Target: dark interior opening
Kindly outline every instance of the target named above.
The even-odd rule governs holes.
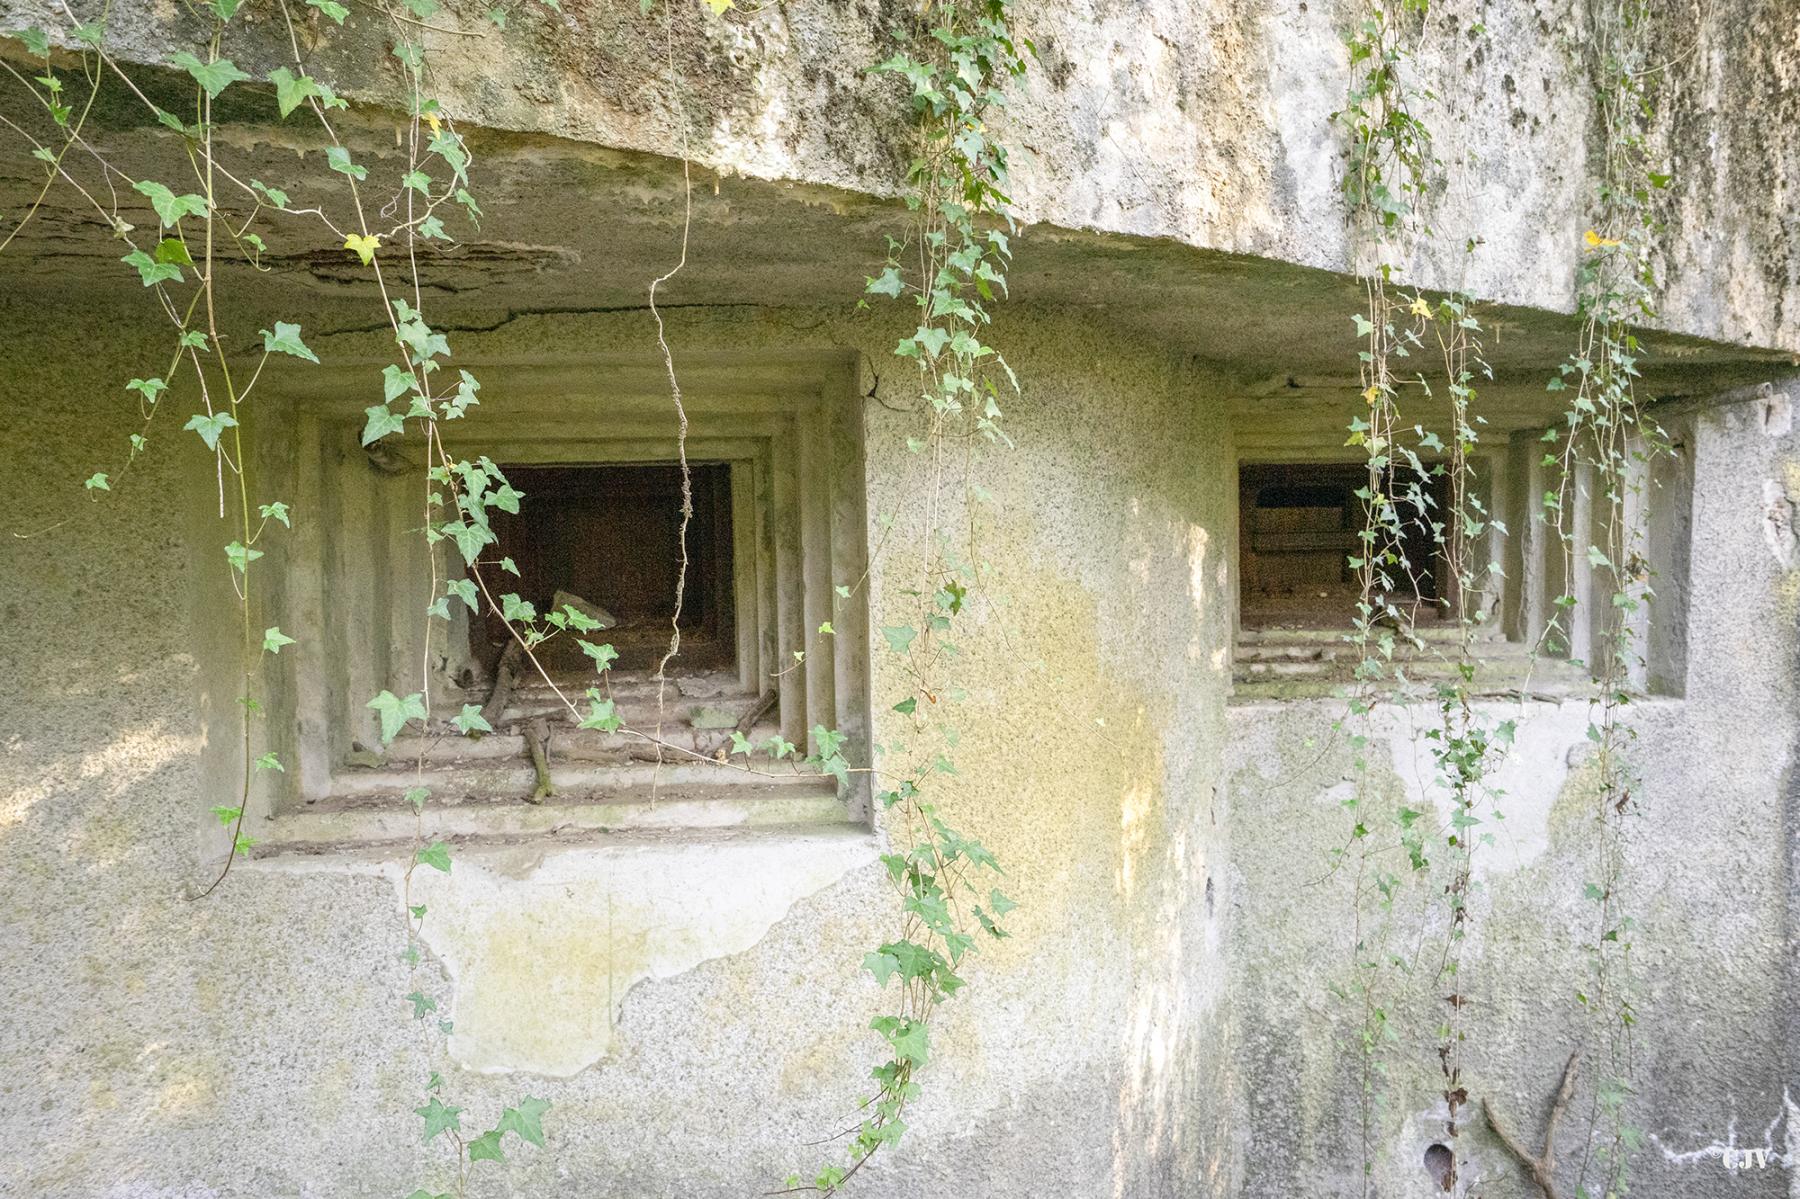
[[[1245,464],[1240,469],[1240,619],[1247,628],[1274,624],[1349,625],[1355,618],[1360,586],[1349,561],[1360,553],[1366,503],[1356,494],[1369,486],[1368,470],[1359,463],[1337,464]],[[1394,583],[1393,602],[1400,605],[1418,604],[1415,619],[1430,620],[1438,613],[1440,551],[1434,527],[1446,523],[1448,479],[1429,467],[1424,474],[1403,467],[1392,483],[1396,494],[1409,495],[1416,486],[1423,503],[1404,498],[1398,504],[1404,531],[1401,549],[1406,564],[1388,569]]]
[[[559,590],[603,610],[611,619],[610,627],[584,635],[589,641],[611,643],[619,653],[615,670],[652,670],[667,650],[681,569],[681,470],[672,463],[502,467],[510,484],[524,495],[519,514],[489,513],[498,541],[493,554],[513,558],[519,577],[497,576],[544,614],[551,610]],[[690,463],[693,510],[686,537],[688,562],[680,612],[681,646],[669,668],[689,672],[735,666],[730,467],[725,463]],[[546,645],[537,655],[551,673],[575,678],[592,674],[593,664],[566,633]],[[505,625],[490,612],[482,626],[487,644],[476,651],[491,670],[506,641]]]

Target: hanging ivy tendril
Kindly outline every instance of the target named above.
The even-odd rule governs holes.
[[[1648,0],[1608,0],[1594,9],[1593,92],[1601,135],[1595,224],[1585,232],[1577,288],[1581,327],[1576,348],[1548,386],[1567,400],[1562,423],[1546,431],[1543,463],[1557,482],[1543,500],[1543,519],[1555,533],[1563,558],[1562,579],[1591,578],[1588,646],[1574,643],[1580,599],[1572,588],[1554,599],[1540,646],[1586,663],[1591,680],[1588,733],[1591,754],[1585,774],[1592,814],[1591,876],[1582,887],[1593,908],[1588,981],[1575,992],[1602,1049],[1602,1071],[1590,1100],[1587,1135],[1578,1180],[1578,1193],[1624,1194],[1631,1155],[1643,1138],[1626,1111],[1635,1067],[1633,1031],[1639,1017],[1631,954],[1636,923],[1628,908],[1629,819],[1635,811],[1638,780],[1628,752],[1637,732],[1625,719],[1635,672],[1643,663],[1641,611],[1652,595],[1650,571],[1643,552],[1648,505],[1639,501],[1650,461],[1671,450],[1668,437],[1637,397],[1642,347],[1631,326],[1653,317],[1655,295],[1653,194],[1672,180],[1657,170],[1645,137],[1655,110],[1646,86],[1651,10]],[[1585,491],[1589,510],[1578,524],[1577,496]]]
[[[896,735],[882,748],[877,775],[890,850],[880,858],[902,906],[898,934],[865,955],[864,966],[895,1002],[871,1023],[890,1053],[872,1072],[876,1086],[848,1137],[847,1162],[822,1165],[809,1180],[790,1175],[788,1189],[835,1193],[881,1149],[898,1143],[906,1127],[902,1113],[919,1093],[918,1077],[930,1058],[930,1023],[937,1008],[966,984],[958,972],[981,938],[1004,938],[1003,918],[1016,906],[989,880],[1001,867],[987,848],[948,824],[933,796],[956,773],[957,709],[966,696],[958,675],[960,630],[980,596],[982,571],[971,525],[958,518],[980,503],[968,465],[975,446],[1011,444],[1001,428],[1003,399],[1018,392],[1017,378],[987,338],[991,305],[1005,294],[1012,228],[1005,148],[994,140],[986,118],[1005,105],[1005,86],[1025,72],[1034,46],[1012,33],[1006,0],[931,0],[921,6],[902,50],[873,68],[906,84],[916,122],[906,201],[912,220],[905,235],[891,238],[882,272],[867,281],[866,293],[913,306],[918,327],[897,341],[895,354],[916,364],[918,386],[906,448],[924,460],[923,570],[902,608],[880,630],[900,692],[887,698]]]

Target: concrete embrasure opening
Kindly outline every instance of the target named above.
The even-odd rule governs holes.
[[[1247,464],[1240,467],[1241,536],[1240,603],[1245,627],[1291,624],[1314,626],[1346,624],[1355,610],[1357,582],[1349,560],[1358,553],[1367,503],[1361,494],[1369,488],[1368,468],[1359,463],[1309,463],[1301,464]],[[1406,472],[1395,482],[1397,494],[1409,495],[1415,487],[1422,501],[1403,500],[1398,504],[1404,528],[1401,548],[1406,562],[1387,571],[1396,583],[1395,604],[1417,608],[1420,619],[1432,619],[1440,593],[1437,577],[1439,552],[1430,523],[1445,520],[1448,479],[1441,474]]]
[[[622,671],[653,670],[668,648],[679,589],[681,644],[669,668],[683,673],[736,669],[732,583],[732,523],[729,464],[690,463],[692,517],[685,538],[686,573],[682,580],[682,476],[675,463],[590,464],[566,466],[503,466],[509,482],[527,496],[518,514],[492,513],[499,553],[512,558],[518,570],[517,592],[545,615],[555,609],[557,596],[575,597],[604,616],[608,626],[589,638],[612,644],[619,654],[617,668]],[[572,637],[549,641],[539,657],[558,679],[587,680],[593,667]],[[503,622],[490,611],[478,631],[483,643],[471,646],[473,655],[491,672],[508,639]]]

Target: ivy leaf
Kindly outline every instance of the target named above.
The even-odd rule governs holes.
[[[380,242],[380,235],[366,235],[351,234],[346,237],[343,248],[351,250],[356,254],[363,265],[370,265]],[[359,171],[364,169],[357,167]]]
[[[905,654],[917,635],[916,630],[910,626],[883,626],[882,632],[891,650],[897,654]]]
[[[259,514],[264,519],[275,519],[285,527],[291,528],[289,513],[289,506],[283,502],[277,501],[259,506]]]
[[[280,118],[286,119],[293,110],[309,98],[319,97],[321,93],[318,83],[306,74],[295,75],[284,66],[270,73],[269,81],[275,85]]]
[[[459,1115],[463,1109],[445,1105],[435,1096],[426,1107],[415,1109],[415,1113],[426,1119],[424,1141],[428,1142],[440,1134],[448,1130],[461,1130]]]
[[[582,729],[596,729],[608,732],[618,731],[623,722],[616,712],[616,705],[614,699],[602,697],[598,690],[590,688],[586,693],[589,703],[589,712],[579,723],[578,727]]]
[[[10,35],[19,39],[34,57],[45,58],[51,53],[47,36],[41,28],[32,26]]]
[[[901,293],[903,285],[901,277],[897,268],[888,266],[880,276],[866,279],[866,294],[874,294],[897,298]]]
[[[164,124],[184,137],[194,137],[199,130],[189,130],[175,114],[151,104],[148,109],[157,114],[157,121]]]
[[[209,450],[216,450],[224,428],[235,427],[239,424],[229,413],[220,412],[212,414],[194,414],[183,427],[184,431],[193,430],[199,435]]]
[[[285,774],[285,767],[275,752],[269,751],[256,759],[255,766],[257,770],[273,770]]]
[[[505,1161],[505,1155],[500,1146],[501,1131],[495,1128],[467,1142],[468,1158],[471,1163],[482,1160]]]
[[[404,427],[404,418],[390,409],[385,405],[369,406],[365,411],[368,418],[361,438],[361,444],[367,446],[390,434],[402,431]]]
[[[450,581],[447,585],[448,593],[461,599],[472,612],[479,612],[478,593],[476,584],[467,578]]]
[[[269,204],[277,208],[287,208],[289,201],[289,196],[285,191],[262,184],[259,180],[250,179],[250,186],[255,191]]]
[[[110,490],[107,473],[97,472],[84,481],[84,488],[91,490]]]
[[[904,981],[909,981],[932,974],[943,960],[933,951],[913,941],[903,940],[881,946],[878,952],[892,958]]]
[[[483,717],[480,704],[465,704],[458,715],[451,721],[465,736],[477,732],[492,733],[494,730],[490,723]]]
[[[922,345],[930,357],[935,359],[949,340],[949,334],[941,329],[928,326],[920,326],[915,333],[913,339]]]
[[[367,175],[367,169],[352,162],[347,148],[335,145],[327,148],[326,153],[328,167],[332,170],[342,173],[358,181],[364,180]]]
[[[715,16],[722,16],[724,12],[733,7],[734,0],[705,0],[706,4]]]
[[[389,403],[403,395],[413,387],[413,377],[410,372],[394,364],[389,364],[383,370],[383,379],[384,401]]]
[[[179,238],[166,238],[159,241],[153,253],[154,260],[159,263],[192,266],[193,262],[185,244]]]
[[[445,873],[451,872],[451,862],[447,845],[440,841],[435,841],[416,852],[415,859],[419,864],[426,865]]]
[[[864,956],[863,967],[871,972],[879,986],[885,987],[886,983],[899,969],[899,961],[891,953],[871,951]]]
[[[427,1013],[438,1010],[435,999],[415,991],[403,997],[413,1004],[413,1013],[414,1019],[423,1019]]]
[[[595,662],[596,670],[604,672],[618,656],[618,652],[610,643],[598,645],[578,638],[577,642],[583,652]]]
[[[141,250],[134,250],[119,260],[134,267],[139,272],[143,287],[150,287],[159,282],[166,281],[180,282],[182,278],[181,268],[175,264],[157,262],[148,254]]]
[[[263,644],[264,652],[278,653],[282,647],[297,643],[294,639],[283,634],[278,627],[272,626],[266,630]]]
[[[207,203],[201,195],[190,193],[176,195],[166,185],[150,180],[142,180],[134,185],[134,190],[148,198],[163,227],[172,227],[185,216],[204,217],[207,212]]]
[[[348,14],[348,7],[333,0],[306,0],[307,4],[340,26],[343,24]]]
[[[553,1105],[548,1101],[528,1096],[516,1106],[504,1109],[495,1133],[513,1132],[529,1143],[541,1148],[545,1145],[541,1122],[542,1115]]]
[[[439,155],[452,169],[454,177],[459,180],[464,179],[469,159],[468,153],[460,136],[450,129],[435,129],[428,146],[428,150]],[[458,195],[459,201],[466,192],[460,189]]]
[[[454,540],[467,566],[473,567],[483,547],[496,540],[492,532],[484,525],[471,524],[463,520],[444,524],[442,532]]]
[[[493,506],[504,512],[515,515],[519,513],[519,501],[524,497],[523,493],[517,491],[508,483],[504,483],[492,493],[489,499]],[[468,372],[463,372],[466,377]]]
[[[167,388],[167,384],[160,378],[143,379],[133,378],[126,386],[126,390],[139,392],[148,403],[153,404],[157,401],[158,394]]]
[[[320,360],[301,340],[299,335],[301,326],[296,323],[276,321],[274,331],[262,330],[265,353],[281,353],[300,358],[318,364]]]
[[[845,734],[816,724],[811,731],[816,744],[818,757],[822,759],[827,759],[835,756],[847,738]]]
[[[235,541],[223,548],[230,564],[241,574],[247,574],[248,564],[264,556],[262,551],[248,548]]]
[[[250,80],[251,76],[238,69],[231,60],[222,58],[206,63],[201,62],[192,54],[186,51],[173,55],[170,61],[176,66],[184,68],[200,85],[210,97],[216,99],[221,92],[232,83]]]
[[[384,744],[391,743],[408,721],[415,719],[423,721],[428,716],[422,693],[414,692],[403,698],[394,696],[390,691],[384,690],[376,697],[365,705],[380,715],[382,740]]]
[[[408,789],[402,798],[417,812],[421,812],[430,794],[429,788],[421,786],[416,786]]]
[[[210,810],[218,820],[221,826],[228,827],[232,825],[241,814],[241,807],[214,806]]]
[[[888,1041],[898,1058],[912,1064],[915,1068],[925,1066],[928,1055],[928,1043],[927,1026],[921,1021],[901,1019],[890,1017],[878,1017],[872,1024]]]

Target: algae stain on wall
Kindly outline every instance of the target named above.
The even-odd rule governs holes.
[[[603,1058],[613,1043],[624,998],[642,980],[671,978],[708,960],[750,950],[799,902],[876,859],[876,840],[859,832],[850,834],[796,834],[770,838],[665,842],[556,853],[519,848],[462,855],[449,876],[421,869],[414,874],[411,901],[428,907],[422,937],[426,948],[441,961],[452,983],[450,1055],[462,1067],[487,1074],[520,1071],[559,1077],[573,1076]]]

